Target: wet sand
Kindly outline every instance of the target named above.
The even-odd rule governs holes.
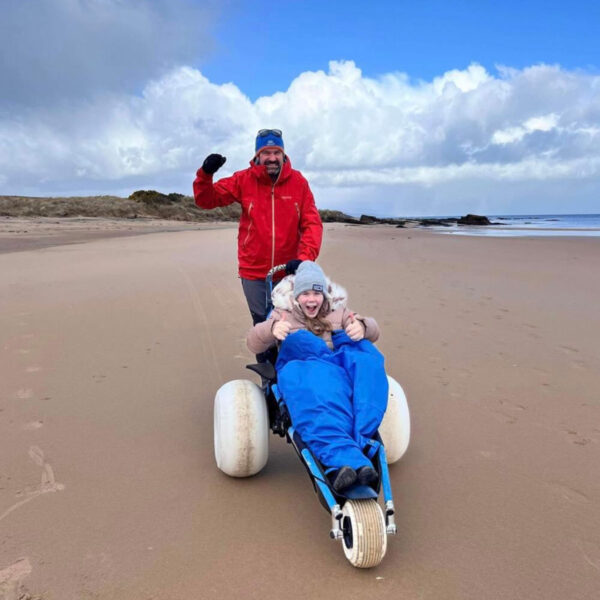
[[[406,456],[390,469],[397,510],[398,536],[389,539],[387,556],[379,567],[359,572],[346,561],[339,543],[328,539],[329,516],[318,503],[302,466],[286,442],[272,436],[269,463],[261,475],[245,480],[229,479],[215,468],[212,445],[212,403],[216,389],[228,379],[255,377],[243,368],[252,359],[243,342],[249,320],[236,270],[236,228],[154,233],[0,254],[0,596],[11,600],[27,594],[47,600],[159,598],[169,599],[368,598],[593,600],[600,597],[600,316],[596,306],[600,291],[600,240],[565,238],[508,239],[455,237],[389,227],[350,227],[327,224],[321,265],[349,291],[351,308],[378,319],[388,371],[402,383],[411,407],[413,436]]]

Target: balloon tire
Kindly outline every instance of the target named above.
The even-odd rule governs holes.
[[[214,449],[217,466],[221,471],[232,477],[249,477],[258,473],[264,468],[268,459],[269,429],[267,405],[262,390],[254,383],[248,380],[235,380],[225,383],[216,393],[214,403]]]
[[[371,568],[380,564],[386,554],[387,546],[387,539],[384,515],[380,506],[375,499],[364,499],[360,500],[347,500],[342,508],[342,525],[343,537],[342,541],[344,553],[349,562],[356,568]]]
[[[385,449],[388,464],[393,464],[402,458],[408,447],[410,440],[410,433],[411,429],[409,409],[405,393],[399,383],[389,375],[388,380],[389,387],[387,408],[381,423],[379,430]]]

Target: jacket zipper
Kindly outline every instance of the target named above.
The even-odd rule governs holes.
[[[299,219],[300,217],[300,211],[299,206],[297,202],[294,202],[295,206],[298,216]]]
[[[275,267],[274,263],[275,249],[275,211],[274,194],[274,190],[275,184],[273,184],[271,193],[272,207],[272,251],[271,268]]]
[[[251,230],[252,225],[252,221],[250,220],[246,237],[243,243],[243,247],[245,248],[249,238]],[[251,211],[253,207],[253,203],[251,202],[248,209],[248,217],[250,218]]]
[[[281,175],[281,169],[276,180],[272,184],[271,196],[272,206],[272,250],[271,267],[272,269],[275,265],[275,209],[274,190],[275,186]]]

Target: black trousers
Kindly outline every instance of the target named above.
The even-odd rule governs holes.
[[[241,278],[242,286],[253,322],[253,325],[265,321],[270,310],[270,306],[267,305],[267,285],[265,280],[252,280]],[[256,355],[256,359],[258,363],[270,362],[274,364],[277,354],[276,348],[274,347],[262,353]]]

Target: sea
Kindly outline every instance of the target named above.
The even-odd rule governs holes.
[[[593,237],[600,237],[600,214],[556,214],[554,215],[487,215],[493,225],[483,226],[475,226],[453,225],[449,227],[427,227],[438,232],[453,235],[487,236],[498,237],[525,237],[537,236],[554,237],[558,236]]]

